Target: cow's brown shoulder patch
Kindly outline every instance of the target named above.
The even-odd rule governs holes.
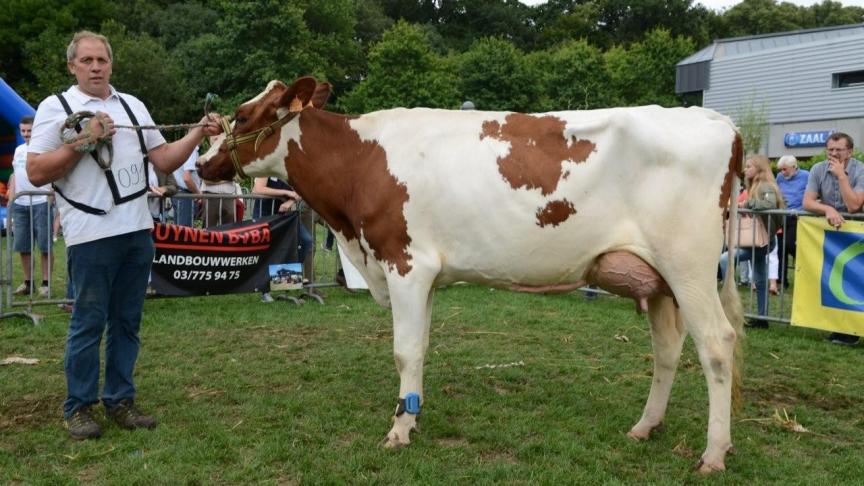
[[[386,151],[375,141],[362,140],[350,125],[350,118],[318,110],[307,110],[300,117],[301,140],[299,144],[293,140],[289,141],[286,165],[289,176],[300,194],[333,228],[349,239],[365,238],[376,259],[385,262],[403,276],[412,269],[408,248],[411,242],[403,209],[409,198],[407,186],[399,181],[389,170]]]
[[[589,140],[565,137],[566,124],[564,120],[550,115],[540,117],[515,113],[506,116],[503,126],[497,121],[487,121],[482,126],[480,139],[492,138],[510,143],[510,150],[506,157],[498,157],[499,172],[513,188],[540,189],[543,195],[548,195],[555,191],[560,180],[566,178],[561,164],[566,161],[577,163],[584,162],[596,148],[595,144]]]
[[[538,209],[536,213],[537,224],[542,228],[548,225],[557,226],[567,220],[569,216],[577,212],[573,204],[566,199],[561,200],[556,200],[548,202],[544,207]]]

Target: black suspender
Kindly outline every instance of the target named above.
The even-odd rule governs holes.
[[[113,173],[110,168],[105,168],[103,171],[112,194],[115,205],[123,204],[148,193],[148,185],[145,180],[144,186],[141,190],[121,198]],[[62,193],[58,186],[52,183],[53,190],[75,208],[87,213],[97,215],[106,215],[107,211],[89,206],[80,202],[72,200]],[[136,130],[141,151],[143,158],[143,174],[146,180],[148,172],[148,166],[149,160],[143,135],[140,130]],[[134,114],[124,99],[118,95],[120,102],[134,126],[139,124]],[[70,106],[63,96],[58,92],[57,97],[68,116],[73,113]],[[81,132],[81,125],[76,125],[75,130]],[[95,159],[97,155],[94,150],[91,155]]]

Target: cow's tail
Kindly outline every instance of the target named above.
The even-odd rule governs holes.
[[[737,247],[738,206],[737,199],[740,186],[739,174],[742,170],[743,150],[740,134],[736,130],[736,134],[729,166],[727,177],[731,177],[731,185],[729,207],[729,218],[727,223],[730,227],[727,233],[728,265],[721,291],[721,303],[727,319],[735,331],[737,336],[733,353],[732,374],[732,402],[733,410],[740,411],[742,404],[743,355],[744,323],[744,313],[737,287],[735,283],[735,254]]]

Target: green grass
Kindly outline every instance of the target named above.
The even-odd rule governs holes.
[[[858,483],[864,475],[864,400],[864,354],[860,348],[843,348],[823,342],[824,332],[781,326],[749,334],[746,344],[745,407],[732,426],[737,455],[727,457],[728,472],[704,479],[690,470],[705,446],[707,397],[702,371],[689,340],[681,361],[664,432],[646,443],[631,442],[624,435],[639,417],[650,385],[652,358],[646,319],[633,313],[633,302],[613,297],[587,301],[579,295],[535,296],[459,285],[437,292],[425,372],[426,401],[420,419],[421,430],[409,448],[393,451],[380,447],[396,404],[398,381],[392,356],[390,311],[377,307],[366,293],[349,294],[340,289],[325,289],[326,304],[260,303],[256,294],[146,301],[137,376],[138,403],[161,421],[154,431],[125,431],[107,423],[102,439],[80,443],[69,440],[60,423],[65,389],[62,356],[68,316],[54,306],[44,306],[45,317],[38,328],[19,318],[0,320],[0,358],[15,355],[41,359],[37,366],[0,366],[0,484],[334,484],[357,483],[400,484],[682,484],[771,484]],[[808,430],[794,433],[785,414]],[[525,365],[489,369],[483,365],[515,363]]]

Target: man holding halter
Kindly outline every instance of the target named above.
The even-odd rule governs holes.
[[[90,409],[99,401],[100,341],[106,335],[105,374],[101,397],[107,416],[126,429],[156,427],[155,419],[140,412],[135,405],[134,368],[140,347],[139,332],[144,300],[154,249],[150,233],[153,223],[147,204],[148,162],[164,173],[171,173],[185,161],[204,136],[220,133],[218,119],[205,117],[181,139],[169,144],[157,130],[114,130],[114,119],[133,125],[152,125],[153,121],[145,105],[133,96],[119,93],[109,84],[113,66],[111,46],[105,36],[85,31],[75,34],[67,49],[67,67],[78,82],[62,94],[46,97],[37,110],[27,162],[27,173],[35,185],[52,183],[61,215],[68,256],[68,271],[74,291],[74,306],[67,338],[64,365],[67,382],[67,397],[64,403],[64,416],[70,437],[78,440],[99,437],[102,432]],[[83,136],[68,144],[59,134],[69,114],[83,111],[96,112],[88,122],[82,121],[78,128]],[[92,149],[109,138],[114,151],[108,162],[96,163],[108,153],[104,148]]]

